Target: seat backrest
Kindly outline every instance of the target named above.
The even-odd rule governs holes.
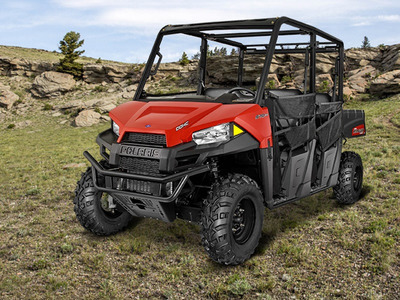
[[[274,106],[274,117],[277,124],[275,134],[280,135],[284,135],[289,146],[293,149],[307,142],[315,137],[315,124],[314,120],[315,112],[315,94],[299,94],[301,95],[283,96],[273,98]]]
[[[296,89],[271,89],[266,92],[272,97],[279,98],[277,97],[291,96],[300,95],[302,94],[300,90]]]
[[[207,96],[211,98],[215,99],[226,93],[228,90],[229,92],[229,88],[206,88],[204,94]]]
[[[331,96],[326,93],[316,93],[316,104],[324,103],[328,103],[331,102]]]

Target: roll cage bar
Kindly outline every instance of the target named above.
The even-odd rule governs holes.
[[[260,80],[255,99],[255,103],[260,104],[264,97],[264,90],[272,60],[274,54],[296,54],[301,53],[305,54],[306,73],[309,68],[309,92],[313,94],[316,90],[315,84],[316,70],[316,53],[324,53],[337,52],[338,54],[335,65],[336,69],[335,78],[335,84],[334,88],[336,88],[336,80],[338,77],[338,97],[341,102],[343,97],[344,44],[341,40],[325,32],[314,27],[287,17],[280,17],[276,18],[215,22],[180,25],[168,25],[162,28],[158,34],[149,57],[133,100],[138,100],[142,97],[145,84],[148,78],[152,73],[151,69],[158,54],[160,62],[160,45],[164,36],[175,34],[184,34],[196,37],[201,38],[199,69],[199,80],[197,94],[203,94],[205,85],[207,50],[208,41],[213,41],[239,48],[238,86],[242,85],[244,54],[264,54],[265,58]],[[298,35],[309,35],[310,40],[306,43],[277,43],[278,36],[295,36]],[[269,44],[245,44],[233,39],[248,37],[264,37],[270,37]],[[246,30],[245,32],[211,33],[206,31],[228,31],[230,30]],[[288,25],[296,29],[291,30],[281,30],[282,25]],[[327,42],[318,42],[317,37],[323,38]],[[305,81],[304,88],[306,94],[307,85]],[[335,97],[336,91],[334,90],[333,97]],[[261,46],[264,49],[256,49]]]

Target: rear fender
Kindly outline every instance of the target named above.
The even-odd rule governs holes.
[[[366,131],[365,116],[364,110],[343,110],[342,120],[343,126],[343,134],[345,138],[353,138],[357,137],[364,136],[366,135]]]

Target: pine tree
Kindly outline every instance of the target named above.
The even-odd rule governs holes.
[[[201,54],[202,53],[198,52],[197,53],[193,55],[191,59],[193,60],[197,60],[200,59]]]
[[[220,50],[220,55],[223,56],[227,56],[227,49],[224,47],[223,46]]]
[[[371,47],[370,42],[367,36],[364,36],[364,39],[361,46],[362,49],[366,49]]]
[[[220,55],[220,51],[217,46],[216,48],[215,46],[213,53],[214,51],[214,56],[219,56]]]
[[[84,44],[84,40],[80,40],[80,34],[73,31],[69,31],[59,43],[60,44],[59,48],[64,56],[64,58],[60,59],[60,65],[57,70],[59,71],[71,74],[77,78],[81,78],[83,71],[83,65],[74,61],[86,51],[84,50],[76,50]]]
[[[180,64],[184,66],[185,65],[189,64],[189,62],[190,62],[186,53],[184,51],[181,58],[179,61]]]

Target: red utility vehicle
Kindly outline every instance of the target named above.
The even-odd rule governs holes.
[[[258,244],[262,231],[264,207],[272,209],[332,187],[338,201],[347,205],[359,199],[362,187],[363,168],[360,156],[353,152],[342,152],[342,141],[347,138],[364,136],[366,132],[364,112],[360,110],[343,111],[343,72],[344,50],[342,41],[316,28],[286,17],[277,18],[165,26],[159,33],[154,44],[133,101],[121,105],[110,112],[112,127],[98,135],[97,140],[103,160],[98,162],[87,152],[83,153],[92,165],[78,182],[74,203],[76,215],[82,226],[98,235],[109,235],[124,229],[133,217],[149,217],[171,222],[179,218],[200,224],[203,245],[212,259],[220,263],[231,265],[242,263],[251,256]],[[198,76],[187,81],[188,85],[195,83],[196,87],[189,91],[154,95],[145,92],[146,85],[155,83],[162,57],[161,43],[165,38],[186,36],[199,41]],[[302,57],[304,66],[302,89],[268,89],[268,75],[275,55],[280,54]],[[237,80],[224,85],[212,83],[207,69],[210,43],[238,50],[234,65],[221,69],[237,72]],[[316,89],[317,56],[328,52],[336,58],[331,73],[334,82],[329,93],[318,93]],[[254,62],[251,57],[261,58],[259,78],[253,79],[247,77],[248,63]],[[223,62],[233,62],[221,56]]]

